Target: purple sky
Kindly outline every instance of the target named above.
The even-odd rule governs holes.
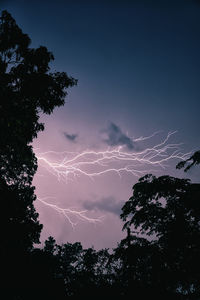
[[[10,12],[24,32],[30,35],[33,47],[44,45],[54,53],[55,59],[51,70],[65,71],[70,75],[78,79],[78,86],[70,89],[65,106],[55,110],[51,116],[41,116],[41,120],[45,123],[45,131],[39,134],[33,145],[39,153],[48,151],[81,153],[86,150],[103,151],[120,146],[128,153],[138,153],[162,141],[170,131],[179,131],[170,138],[169,143],[184,143],[180,146],[185,153],[199,148],[199,118],[200,40],[200,6],[197,1],[166,1],[166,5],[154,0],[152,5],[149,1],[33,1],[3,1],[2,7]],[[38,201],[34,203],[40,215],[41,222],[44,226],[41,241],[51,235],[55,237],[58,243],[81,241],[84,247],[94,246],[96,248],[115,247],[123,236],[122,223],[119,218],[120,208],[131,195],[133,185],[138,179],[132,174],[123,171],[120,176],[113,172],[103,174],[92,179],[84,175],[74,178],[68,176],[68,181],[58,179],[40,164],[34,180],[38,197],[55,197],[46,199],[48,203],[55,204],[62,208],[70,208],[87,211],[86,216],[93,218],[100,218],[101,222],[93,224],[82,220],[73,228],[62,214]],[[164,171],[159,167],[154,173],[158,175],[167,174],[178,176],[185,176],[182,171],[175,171],[176,160],[172,160]],[[143,142],[133,142],[132,138],[150,135],[159,130],[163,131]],[[62,154],[49,156],[52,161],[61,161]],[[194,170],[186,176],[196,180],[198,172]],[[119,165],[113,162],[111,167],[118,167]],[[143,166],[147,170],[152,166]],[[87,171],[94,171],[95,167]]]

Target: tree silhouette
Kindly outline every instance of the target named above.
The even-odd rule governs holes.
[[[198,151],[197,151],[190,157],[186,160],[184,161],[179,162],[176,167],[178,169],[184,168],[185,167],[184,171],[186,172],[192,167],[196,165],[200,164],[200,150]]]
[[[156,285],[162,288],[166,295],[174,295],[174,297],[186,297],[187,300],[199,296],[200,258],[200,205],[199,201],[200,195],[200,184],[194,184],[186,179],[182,179],[166,176],[156,177],[150,174],[143,177],[133,187],[133,195],[125,204],[122,209],[121,219],[125,221],[124,228],[129,228],[133,227],[137,230],[139,228],[140,233],[150,238],[150,244],[149,251],[153,245],[154,250],[160,264],[160,268],[156,267],[155,260],[150,263],[150,266],[147,262],[143,271],[149,275],[150,281],[150,285]],[[148,270],[149,266],[154,270],[153,273]]]
[[[84,249],[81,244],[77,242],[73,244],[68,243],[66,244],[56,246],[55,254],[58,259],[60,267],[59,268],[59,277],[63,279],[67,296],[76,298],[83,297],[95,297],[98,293],[99,297],[101,295],[108,296],[111,289],[111,272],[110,268],[111,264],[110,255],[107,249],[97,251],[92,248]]]
[[[1,226],[2,230],[0,251],[1,263],[1,273],[4,279],[4,286],[8,293],[12,294],[11,289],[15,290],[23,289],[23,281],[22,274],[24,274],[23,265],[28,262],[29,258],[27,256],[33,248],[33,243],[39,243],[40,232],[43,226],[39,224],[38,215],[35,210],[33,203],[36,198],[32,185],[32,180],[37,168],[37,160],[30,144],[37,135],[38,132],[44,129],[44,124],[39,122],[39,117],[41,113],[45,113],[50,114],[56,106],[60,106],[64,104],[67,93],[67,88],[74,85],[78,82],[65,73],[55,72],[51,74],[49,64],[54,58],[52,54],[45,47],[41,46],[36,49],[29,47],[31,41],[27,34],[24,34],[10,14],[6,11],[2,11],[0,18],[0,129],[0,190],[2,215],[1,220]],[[17,292],[15,291],[13,295],[17,296]]]

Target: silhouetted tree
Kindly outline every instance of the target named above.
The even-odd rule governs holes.
[[[157,285],[164,291],[166,295],[173,295],[177,298],[179,296],[186,297],[186,299],[192,299],[199,296],[200,260],[200,184],[193,184],[187,179],[182,179],[166,176],[156,177],[152,175],[146,175],[139,180],[133,187],[133,196],[125,204],[122,209],[121,219],[125,221],[124,228],[131,228],[133,225],[135,229],[139,229],[140,233],[150,237],[150,250],[152,245],[156,246],[154,249],[159,261],[160,259],[161,268],[155,267],[155,261],[145,266],[143,271],[150,275],[150,285]],[[154,268],[153,272],[149,272],[148,267]]]
[[[200,164],[200,150],[198,151],[197,151],[190,157],[186,160],[184,161],[179,162],[176,167],[178,169],[184,168],[185,167],[184,171],[186,172],[192,167],[196,165]]]
[[[44,129],[44,124],[39,123],[39,117],[41,113],[45,113],[50,114],[56,106],[60,106],[64,104],[67,88],[76,84],[76,80],[70,77],[65,73],[55,72],[51,74],[49,64],[54,58],[52,54],[45,47],[41,46],[36,49],[30,48],[30,39],[18,26],[13,18],[7,11],[2,11],[0,18],[0,129],[0,190],[2,217],[1,218],[1,226],[2,230],[0,251],[1,265],[1,274],[5,280],[3,284],[8,293],[13,289],[13,295],[17,296],[17,289],[23,289],[22,268],[28,259],[27,255],[33,247],[33,243],[39,243],[40,232],[43,226],[39,224],[38,215],[35,210],[33,203],[36,198],[34,194],[34,187],[31,186],[33,177],[37,169],[37,160],[30,144],[37,135],[38,132]]]
[[[148,241],[147,239],[135,236],[136,235],[131,235],[121,241],[117,248],[114,251],[115,259],[119,261],[119,266],[116,278],[116,283],[115,283],[118,287],[118,294],[123,297],[129,297],[133,294],[136,299],[145,299],[152,296],[154,299],[158,297],[163,298],[164,294],[160,292],[160,287],[158,284],[158,278],[153,278],[157,275],[161,275],[162,264],[160,262],[159,250],[156,243]]]
[[[56,255],[59,261],[60,268],[59,269],[59,277],[63,279],[65,286],[67,295],[71,297],[95,297],[95,295],[108,295],[111,289],[112,281],[110,280],[111,276],[110,267],[110,255],[107,249],[103,249],[99,251],[94,250],[93,248],[83,249],[81,243],[76,243],[72,244],[68,243],[67,244],[59,245],[57,246]]]

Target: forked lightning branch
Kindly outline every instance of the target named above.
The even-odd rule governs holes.
[[[150,147],[147,147],[140,151],[125,151],[125,147],[121,146],[116,148],[107,149],[104,151],[98,151],[88,150],[80,153],[70,152],[61,152],[49,151],[41,153],[36,149],[36,154],[40,168],[41,169],[45,169],[54,176],[56,180],[64,180],[68,184],[70,180],[82,176],[86,176],[91,179],[95,179],[95,177],[104,175],[110,173],[110,175],[115,174],[119,175],[120,177],[124,174],[130,174],[131,176],[140,177],[150,172],[154,172],[162,168],[166,168],[169,162],[174,159],[178,161],[187,159],[191,153],[183,153],[180,148],[181,144],[175,143],[170,143],[170,137],[177,132],[170,132],[162,141]],[[55,204],[51,204],[47,202],[48,197],[42,199],[38,198],[39,201],[60,213],[69,221],[73,227],[77,222],[72,221],[72,216],[79,220],[95,223],[100,221],[100,219],[95,219],[87,217],[87,211],[79,211],[72,209],[59,207]],[[141,137],[133,140],[133,142],[139,142],[153,138],[158,133],[154,133],[153,135],[145,137]]]

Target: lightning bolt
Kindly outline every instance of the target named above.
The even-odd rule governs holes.
[[[159,168],[166,168],[169,161],[173,159],[184,160],[188,158],[191,152],[183,154],[180,150],[180,144],[173,143],[169,143],[169,138],[177,132],[175,131],[167,134],[167,136],[159,143],[151,147],[147,147],[145,150],[132,152],[128,151],[125,151],[123,146],[112,149],[108,149],[104,151],[99,151],[87,150],[80,153],[72,152],[61,152],[49,151],[40,153],[36,148],[36,154],[39,166],[44,168],[59,180],[63,180],[66,182],[82,175],[93,179],[97,176],[100,176],[107,173],[115,173],[122,177],[122,173],[128,173],[134,176],[139,177],[149,172],[155,171]],[[39,201],[60,213],[66,218],[73,227],[78,223],[72,221],[72,216],[79,220],[86,221],[92,223],[96,223],[100,221],[100,219],[93,219],[86,216],[87,211],[78,211],[74,209],[64,208],[58,207],[57,205],[48,203],[45,198],[38,198]],[[139,142],[150,139],[159,132],[156,132],[148,137],[140,137],[136,139],[131,139],[135,142]]]
[[[69,152],[61,152],[49,151],[41,153],[36,153],[39,165],[46,168],[50,173],[56,176],[58,180],[65,180],[72,179],[74,177],[82,175],[87,176],[92,179],[96,176],[99,176],[109,172],[114,172],[119,175],[123,172],[131,173],[133,175],[137,177],[141,176],[144,172],[155,171],[155,169],[143,169],[144,166],[158,167],[165,168],[169,160],[174,159],[185,160],[192,152],[184,154],[180,152],[180,144],[171,144],[167,143],[169,139],[175,132],[170,132],[162,142],[152,147],[139,152],[125,152],[122,146],[116,148],[112,150],[108,149],[104,151],[94,151],[88,150],[81,153]],[[141,137],[133,141],[141,141],[152,137],[153,135],[149,137]]]
[[[56,199],[53,197],[49,197],[41,198],[37,197],[37,201],[38,200],[46,206],[50,207],[65,217],[68,221],[74,230],[75,225],[79,224],[78,223],[77,221],[79,220],[84,221],[95,224],[99,222],[101,222],[103,217],[95,218],[91,218],[86,215],[87,211],[87,210],[78,211],[74,209],[66,208],[62,208],[54,204],[52,204],[46,201],[48,199],[52,198]],[[72,220],[75,218],[77,220],[76,222]]]

